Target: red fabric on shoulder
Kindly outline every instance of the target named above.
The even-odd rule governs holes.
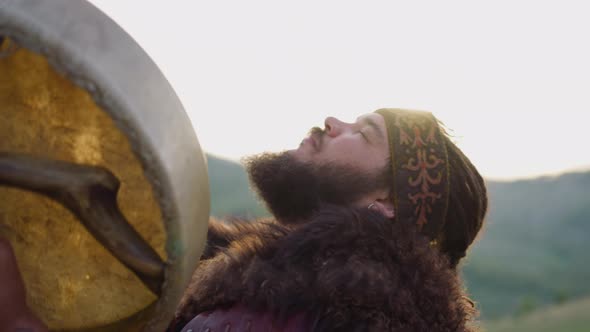
[[[26,303],[26,293],[25,286],[22,279],[14,252],[10,244],[7,240],[0,237],[0,332],[7,331],[32,331],[36,332],[47,331],[43,323],[31,312]]]
[[[279,324],[269,312],[255,312],[241,305],[237,305],[228,309],[218,309],[208,312],[201,313],[191,320],[182,330],[182,332],[198,332],[202,331],[219,332],[304,332],[310,331],[309,323],[304,314],[297,314],[290,317],[282,324]]]

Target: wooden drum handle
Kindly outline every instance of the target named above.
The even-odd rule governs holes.
[[[144,284],[156,295],[161,295],[161,287],[164,280],[164,272],[165,264],[153,248],[139,235],[122,214],[117,204],[116,198],[121,182],[108,170],[102,167],[79,165],[74,163],[47,159],[20,154],[0,152],[0,185],[9,186],[27,190],[42,194],[60,203],[74,213],[89,232],[101,243],[122,263],[135,273]]]

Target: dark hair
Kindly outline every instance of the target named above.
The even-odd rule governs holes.
[[[472,163],[450,139],[447,134],[443,136],[447,147],[450,178],[450,184],[449,203],[446,216],[446,222],[441,234],[440,251],[448,256],[451,268],[456,268],[459,262],[466,254],[467,249],[474,241],[482,227],[487,209],[488,203],[487,192],[484,180]]]

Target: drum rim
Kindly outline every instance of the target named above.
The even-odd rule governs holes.
[[[97,104],[108,114],[127,137],[151,184],[160,207],[167,234],[167,245],[168,262],[162,295],[155,305],[148,308],[151,317],[143,331],[161,331],[166,327],[198,262],[205,243],[210,204],[209,187],[205,157],[191,123],[178,97],[158,67],[138,44],[127,33],[105,14],[86,1],[52,0],[0,0],[0,34],[10,37],[22,46],[47,58],[52,67],[88,92]],[[171,125],[168,130],[162,124]],[[146,315],[145,310],[137,315]]]

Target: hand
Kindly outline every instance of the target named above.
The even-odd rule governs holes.
[[[17,263],[14,253],[10,244],[7,240],[0,238],[0,332],[46,332],[48,330],[40,320],[32,312],[26,303],[26,291]]]

